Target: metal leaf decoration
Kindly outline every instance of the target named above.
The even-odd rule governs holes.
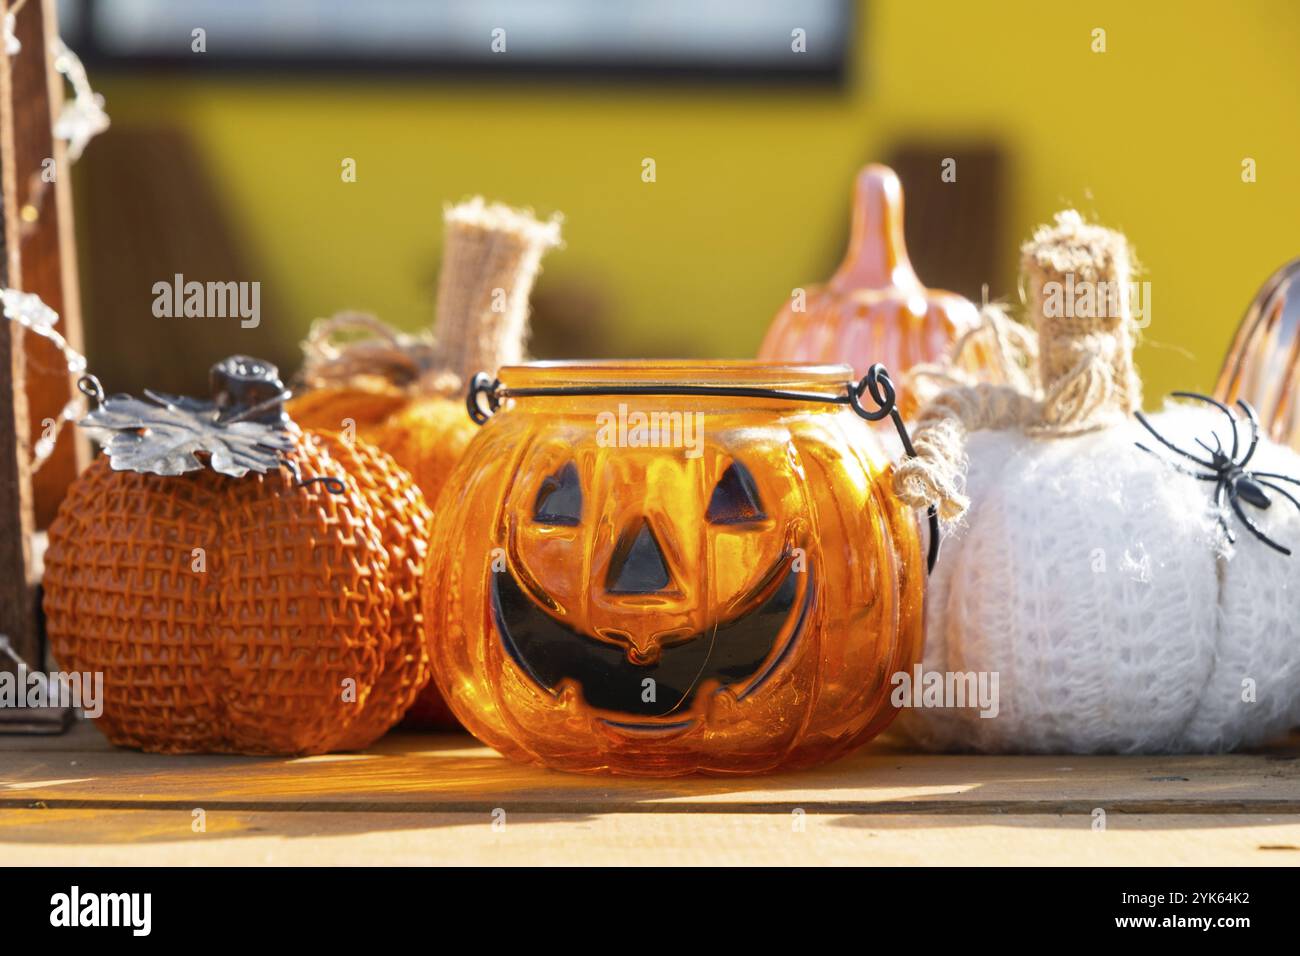
[[[293,438],[281,424],[224,418],[216,403],[146,392],[147,401],[126,395],[108,397],[79,423],[106,451],[113,469],[173,476],[207,468],[232,477],[241,477],[252,471],[267,473],[284,465],[283,454],[294,448]]]

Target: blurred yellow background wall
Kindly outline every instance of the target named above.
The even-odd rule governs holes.
[[[598,283],[609,297],[620,352],[747,357],[791,288],[824,278],[844,238],[854,169],[903,137],[935,143],[994,139],[1010,157],[1006,236],[993,289],[1014,289],[1017,241],[1057,209],[1071,204],[1128,233],[1152,285],[1152,322],[1139,355],[1151,398],[1177,387],[1211,388],[1224,348],[1251,295],[1271,270],[1300,251],[1300,7],[1296,2],[1213,2],[991,3],[878,1],[860,12],[852,75],[845,90],[451,82],[427,79],[295,78],[283,81],[201,75],[105,76],[101,85],[116,125],[172,123],[186,128],[205,153],[235,221],[268,274],[251,277],[274,289],[287,314],[263,317],[289,338],[299,338],[312,318],[346,307],[364,308],[408,329],[431,319],[430,272],[439,252],[442,203],[475,193],[565,215],[566,249],[547,258],[541,284],[566,276]],[[357,160],[357,183],[341,181],[344,157]],[[1257,183],[1242,183],[1242,160],[1256,160]],[[657,182],[642,183],[641,162],[656,159]],[[1106,30],[1106,53],[1091,52],[1093,29]]]

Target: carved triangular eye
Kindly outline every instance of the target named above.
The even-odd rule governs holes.
[[[706,515],[708,522],[716,524],[734,524],[764,520],[766,516],[761,507],[753,479],[748,470],[738,462],[733,462],[726,470],[713,491]]]
[[[561,469],[544,480],[538,493],[535,504],[534,517],[537,522],[550,525],[575,526],[580,523],[582,508],[582,497],[579,475],[574,464],[570,461]]]

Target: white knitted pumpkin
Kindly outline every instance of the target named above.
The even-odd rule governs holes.
[[[1072,438],[1039,439],[1015,430],[976,432],[969,437],[967,491],[972,503],[963,523],[947,539],[927,592],[925,672],[998,672],[998,714],[984,719],[977,709],[916,709],[903,714],[902,727],[928,749],[972,749],[984,751],[1118,752],[1215,751],[1263,741],[1300,723],[1300,512],[1274,491],[1266,513],[1242,502],[1243,510],[1273,539],[1298,552],[1289,558],[1267,547],[1230,516],[1237,544],[1226,548],[1211,505],[1213,483],[1191,478],[1135,446],[1156,444],[1135,421]],[[1200,452],[1194,440],[1216,429],[1230,439],[1221,414],[1181,408],[1152,416],[1152,425],[1181,447]],[[1249,467],[1300,477],[1300,456],[1262,441]]]
[[[1079,384],[1086,362],[1044,362],[1040,420],[987,430],[989,389],[948,395],[935,403],[948,410],[982,403],[980,414],[965,414],[968,511],[949,532],[927,591],[924,673],[997,673],[997,715],[982,718],[978,707],[905,710],[899,727],[925,749],[1007,752],[1142,752],[1217,751],[1264,741],[1300,724],[1300,507],[1268,487],[1269,508],[1239,501],[1242,510],[1270,539],[1296,552],[1288,557],[1259,540],[1228,507],[1220,524],[1213,481],[1198,480],[1173,466],[1207,471],[1163,447],[1130,413],[1140,401],[1130,362],[1131,344],[1115,328],[1091,328],[1074,338],[1074,356],[1092,348],[1105,359],[1085,371],[1095,379]],[[1173,444],[1208,460],[1216,432],[1228,453],[1234,443],[1229,418],[1209,405],[1177,403],[1149,420]],[[1078,242],[1079,230],[1099,230],[1074,219],[1039,233],[1029,262],[1035,305],[1041,308],[1040,287],[1061,263],[1061,243]],[[1300,478],[1300,455],[1262,439],[1246,468]],[[1039,314],[1040,359],[1070,337]],[[1093,397],[1064,411],[1051,400],[1065,392]],[[1250,440],[1249,423],[1238,413],[1241,452]],[[1109,232],[1109,254],[1124,253],[1122,237]],[[1300,486],[1268,478],[1297,499]],[[925,423],[917,430],[918,445],[927,442]],[[1227,544],[1223,527],[1235,534],[1235,545]]]

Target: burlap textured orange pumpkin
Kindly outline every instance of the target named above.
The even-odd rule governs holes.
[[[417,590],[426,550],[429,515],[418,487],[389,456],[365,444],[301,430],[277,418],[282,390],[273,366],[235,357],[213,368],[214,404],[151,394],[157,406],[122,397],[108,400],[83,423],[109,436],[108,449],[72,486],[49,533],[44,584],[48,636],[61,667],[105,673],[103,712],[97,723],[113,743],[158,752],[313,753],[364,747],[396,723],[428,678]]]
[[[527,212],[475,199],[448,209],[434,335],[404,335],[373,316],[352,312],[317,321],[304,345],[303,383],[309,390],[289,403],[292,417],[306,427],[352,434],[383,449],[411,473],[432,507],[476,430],[465,413],[465,387],[474,373],[520,362],[523,358],[530,294],[544,253],[559,243],[559,218],[542,223]],[[409,725],[420,727],[456,725],[432,682],[410,713]],[[345,333],[360,334],[361,338],[340,342]]]

